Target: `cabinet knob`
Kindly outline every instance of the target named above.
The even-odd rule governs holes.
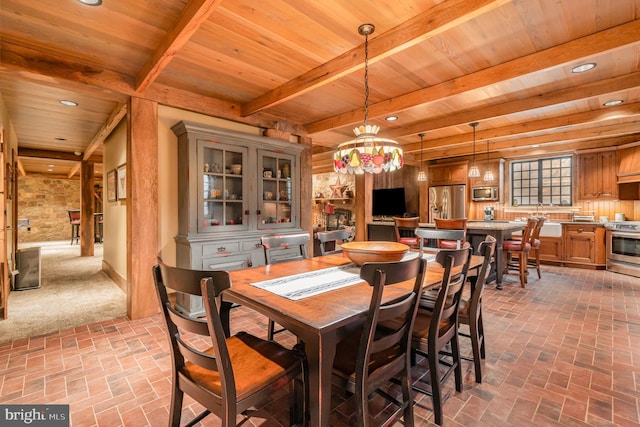
[[[250,215],[250,210],[245,210],[244,213],[246,215]]]
[[[256,212],[257,215],[261,215],[261,211],[258,209]]]

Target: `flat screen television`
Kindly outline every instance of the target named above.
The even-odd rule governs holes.
[[[405,192],[404,188],[392,188],[388,189],[374,189],[372,193],[372,216],[376,217],[380,217],[403,216],[406,211]]]

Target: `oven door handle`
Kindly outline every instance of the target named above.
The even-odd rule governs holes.
[[[628,232],[613,230],[612,229],[610,233],[611,237],[620,237],[627,238],[636,239],[640,240],[640,233]]]

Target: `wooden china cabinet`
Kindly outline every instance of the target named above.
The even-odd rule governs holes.
[[[300,203],[299,172],[301,145],[271,138],[189,122],[181,121],[171,128],[178,137],[178,234],[176,238],[176,262],[178,267],[202,270],[235,270],[265,264],[264,253],[259,241],[262,235],[302,232],[299,219]],[[201,298],[185,298],[177,299],[178,307],[191,316],[199,316],[205,314]]]

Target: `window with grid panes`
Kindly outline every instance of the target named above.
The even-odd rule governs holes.
[[[526,206],[542,204],[546,206],[555,205],[570,206],[572,202],[572,156],[560,157],[511,162],[511,205],[516,206]]]

